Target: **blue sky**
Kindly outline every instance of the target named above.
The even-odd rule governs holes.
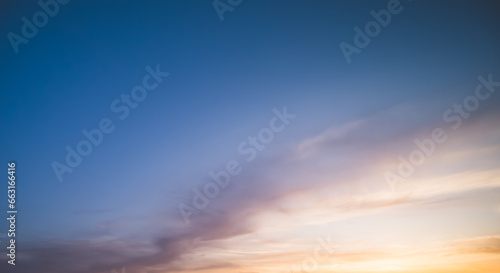
[[[1,81],[1,163],[15,160],[18,166],[19,240],[19,260],[27,260],[11,272],[24,272],[35,267],[41,272],[109,272],[113,267],[128,266],[130,272],[152,265],[162,265],[164,272],[190,271],[177,263],[198,248],[185,246],[184,238],[232,238],[233,234],[247,234],[261,229],[238,218],[252,219],[265,204],[276,210],[283,209],[280,198],[305,189],[317,190],[325,186],[327,181],[305,183],[308,177],[327,176],[333,181],[353,179],[355,168],[367,168],[363,161],[385,158],[389,154],[397,155],[413,137],[443,124],[442,113],[475,90],[478,75],[499,77],[500,43],[498,32],[498,5],[491,1],[402,1],[403,10],[348,64],[339,48],[341,42],[353,43],[354,26],[363,26],[372,19],[370,10],[386,9],[387,1],[244,1],[220,20],[210,1],[70,1],[26,44],[21,44],[16,54],[7,38],[2,39],[0,60],[4,66]],[[208,172],[223,169],[227,161],[234,159],[244,163],[243,157],[237,151],[238,144],[265,127],[274,114],[272,110],[284,108],[298,116],[251,162],[242,164],[243,171],[231,188],[221,194],[200,217],[195,228],[186,229],[177,207],[180,202],[190,202],[193,187],[200,187],[210,179]],[[116,127],[89,156],[60,182],[51,166],[54,161],[64,163],[67,145],[75,147],[84,137],[81,131],[97,128],[102,118],[110,118]],[[482,127],[486,121],[498,125],[497,95],[484,102],[456,140],[474,144],[497,147],[499,138],[491,126]],[[142,81],[147,72],[145,66],[157,66],[170,73],[124,121],[111,111],[110,104]],[[21,33],[22,16],[30,18],[41,9],[35,1],[2,4],[0,33]],[[88,247],[89,242],[100,241],[126,242],[123,248],[140,249],[142,254],[128,256],[117,242],[108,260],[83,260],[75,267],[68,266],[78,254],[101,250],[101,246]],[[159,262],[157,248],[162,239],[178,242],[183,246],[165,244],[164,248],[175,248],[175,253]],[[297,147],[314,147],[323,153],[312,159],[304,155],[293,160]],[[339,128],[347,128],[349,138],[338,143],[324,140]],[[467,171],[473,159],[440,168]],[[61,258],[55,265],[42,263],[44,250]],[[491,171],[498,168],[498,155],[489,154]],[[479,199],[489,200],[486,193],[472,198],[479,207]],[[484,130],[484,139],[475,139],[474,130]],[[212,267],[193,258],[205,271]],[[2,221],[0,234],[5,234],[7,223]],[[241,263],[232,268],[253,270]],[[66,247],[76,254],[60,255]],[[227,216],[218,221],[210,213]],[[490,222],[485,220],[485,226],[491,234]],[[438,217],[422,216],[426,222]],[[379,184],[365,187],[379,189]],[[292,182],[298,176],[304,180]],[[236,231],[227,228],[234,224]],[[342,173],[349,168],[353,173]]]

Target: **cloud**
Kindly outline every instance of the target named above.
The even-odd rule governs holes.
[[[149,268],[161,269],[165,272],[200,271],[212,271],[241,268],[248,259],[259,259],[270,266],[278,261],[282,263],[304,253],[300,251],[283,252],[283,246],[276,246],[276,252],[233,254],[231,262],[221,262],[227,257],[214,250],[222,249],[234,239],[240,240],[246,236],[274,230],[291,230],[300,225],[319,225],[347,218],[405,208],[409,206],[430,206],[451,201],[468,191],[500,186],[498,164],[498,112],[491,111],[477,119],[472,119],[432,157],[408,183],[419,182],[411,190],[394,195],[387,186],[381,174],[393,165],[397,156],[414,148],[413,139],[426,134],[441,123],[431,113],[419,119],[421,106],[407,104],[382,111],[370,117],[328,129],[323,133],[305,140],[278,154],[262,158],[244,166],[244,170],[201,214],[194,217],[190,226],[185,227],[177,211],[160,211],[155,215],[166,224],[154,226],[150,230],[116,236],[118,226],[114,225],[113,232],[90,240],[80,240],[72,242],[55,242],[24,246],[19,258],[24,261],[11,272],[89,273],[108,272],[114,268],[127,267],[127,273],[140,272]],[[452,253],[498,252],[497,237],[455,244]],[[338,258],[347,262],[352,262],[398,256],[395,252],[369,249],[362,252],[339,254]],[[472,158],[489,158],[491,164],[482,169],[468,161]],[[278,220],[289,218],[281,223]]]

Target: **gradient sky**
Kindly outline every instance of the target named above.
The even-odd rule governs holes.
[[[354,26],[362,27],[373,18],[369,11],[386,9],[388,1],[244,1],[220,20],[211,1],[72,1],[59,7],[59,12],[15,53],[7,37],[9,31],[20,35],[23,15],[30,19],[41,7],[34,1],[2,3],[0,31],[4,36],[0,43],[1,78],[0,163],[17,162],[18,252],[16,267],[6,264],[7,221],[0,221],[0,272],[80,273],[213,272],[290,272],[312,255],[321,237],[335,250],[328,260],[320,261],[314,273],[349,272],[447,273],[500,272],[500,93],[494,92],[454,131],[442,114],[474,93],[480,76],[500,82],[500,6],[494,1],[401,1],[402,10],[348,65],[338,45],[342,42],[353,44]],[[201,188],[211,180],[208,172],[223,170],[230,159],[241,163],[242,173],[232,177],[231,184],[186,226],[177,206],[181,203],[191,204],[193,187]],[[434,128],[442,128],[448,136],[413,174],[392,190],[384,178],[384,172],[397,170],[399,156],[407,157],[415,149],[414,138],[429,138]],[[110,118],[116,128],[60,182],[51,167],[54,161],[64,163],[67,145],[74,148],[85,137],[80,131],[97,128],[102,118]],[[147,65],[170,73],[123,121],[110,108],[111,103],[143,81]],[[250,163],[236,150],[239,144],[268,125],[275,109],[297,115]]]

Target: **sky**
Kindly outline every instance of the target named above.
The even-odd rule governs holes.
[[[9,162],[16,163],[16,265],[8,264],[9,221],[0,221],[0,272],[99,273],[241,273],[302,272],[481,273],[500,272],[500,29],[499,4],[495,1],[426,1],[422,0],[332,1],[251,1],[247,0],[183,1],[67,1],[44,0],[2,3],[0,10],[0,61],[3,65],[0,77],[0,161],[6,174]],[[4,182],[0,199],[2,219],[8,218],[7,186]]]

